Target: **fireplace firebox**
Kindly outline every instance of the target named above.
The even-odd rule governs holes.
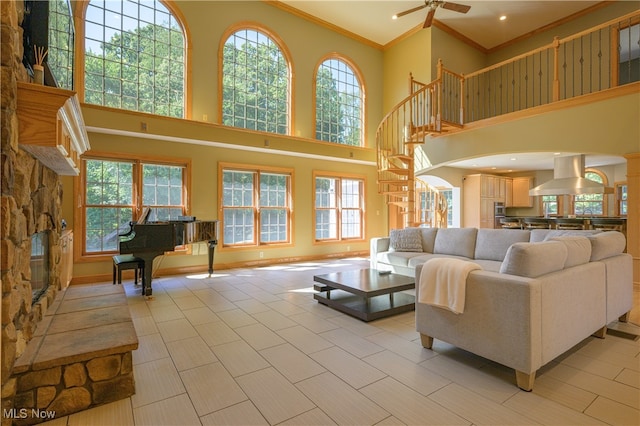
[[[49,284],[49,231],[42,231],[32,235],[31,240],[31,252],[30,259],[32,298],[32,305],[36,303],[39,299],[46,291]]]

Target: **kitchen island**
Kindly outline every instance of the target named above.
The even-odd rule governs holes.
[[[530,229],[534,228],[543,229],[566,229],[564,230],[577,229],[608,230],[614,230],[622,232],[626,235],[626,217],[592,217],[564,217],[560,216],[546,217],[539,216],[535,217],[530,216],[526,217],[511,217],[505,217],[502,221],[502,228],[511,229]]]

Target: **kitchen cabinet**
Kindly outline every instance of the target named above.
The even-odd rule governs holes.
[[[511,178],[506,178],[505,187],[505,207],[512,207],[513,205],[513,179]]]
[[[513,177],[512,180],[512,199],[510,207],[533,207],[533,197],[529,196],[529,191],[533,186],[533,177]]]
[[[17,107],[17,113],[19,125],[19,143],[21,148],[31,154],[49,168],[60,175],[79,175],[80,155],[90,149],[88,137],[78,99],[76,94],[72,91],[32,83],[18,82]]]
[[[479,174],[465,176],[463,184],[463,227],[494,228],[494,206],[496,202],[505,202],[506,192],[506,183],[508,178],[493,175]]]

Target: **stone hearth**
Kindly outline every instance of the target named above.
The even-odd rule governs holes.
[[[134,381],[132,363],[132,351],[138,348],[138,342],[123,287],[119,285],[102,284],[100,285],[72,286],[60,293],[39,324],[23,355],[17,359],[13,369],[16,391],[14,407],[21,410],[14,412],[13,425],[34,424],[128,397],[134,393]]]

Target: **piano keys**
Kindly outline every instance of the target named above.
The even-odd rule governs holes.
[[[147,296],[152,296],[152,289],[151,285],[153,272],[153,259],[169,251],[174,251],[176,246],[206,241],[208,245],[208,271],[211,276],[213,272],[213,264],[214,252],[217,245],[218,221],[197,221],[183,222],[179,221],[139,223],[131,222],[129,232],[120,235],[119,249],[121,254],[131,254],[145,260],[145,271],[142,282],[142,295]]]

